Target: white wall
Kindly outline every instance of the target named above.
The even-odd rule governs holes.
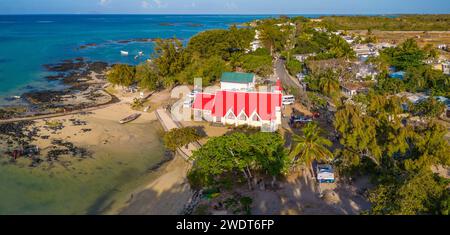
[[[224,90],[237,90],[241,91],[253,89],[254,87],[254,83],[237,83],[221,82],[221,89]]]

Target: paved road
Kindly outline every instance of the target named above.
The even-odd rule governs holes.
[[[275,72],[278,78],[279,77],[281,79],[282,83],[292,87],[299,88],[301,92],[302,90],[303,92],[303,88],[297,79],[289,75],[285,67],[285,61],[281,59],[277,59],[277,60],[275,63]]]

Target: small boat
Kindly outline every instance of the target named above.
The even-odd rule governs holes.
[[[143,56],[144,54],[141,50],[138,54],[138,56]]]
[[[121,55],[126,56],[128,56],[129,52],[127,51],[121,51]]]
[[[21,96],[12,96],[13,99],[21,99]]]
[[[120,120],[119,122],[120,124],[124,124],[135,120],[141,116],[142,115],[138,113],[134,113],[136,114],[133,114],[125,118]]]

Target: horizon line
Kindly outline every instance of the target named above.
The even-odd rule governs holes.
[[[257,13],[253,14],[249,13],[98,13],[92,12],[94,13],[0,13],[1,16],[15,15],[19,16],[30,15],[210,15],[215,16],[213,15],[247,16],[262,16],[271,15],[304,16],[312,15],[331,16],[369,16],[392,15],[450,15],[450,13]]]

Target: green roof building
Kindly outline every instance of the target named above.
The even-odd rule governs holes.
[[[222,74],[221,81],[221,86],[222,90],[253,90],[255,87],[255,82],[256,78],[255,74],[251,73],[231,72],[226,72]]]
[[[255,74],[251,73],[232,72],[225,72],[222,74],[221,81],[221,82],[238,83],[250,83],[254,82]]]

